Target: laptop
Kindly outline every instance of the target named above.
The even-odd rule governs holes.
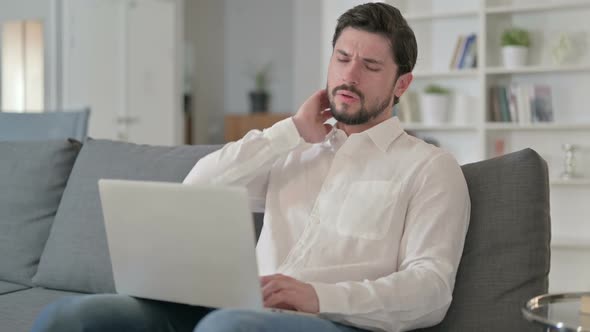
[[[98,183],[115,285],[117,293],[143,298],[218,308],[264,309],[255,252],[255,231],[246,188],[198,185],[185,185],[177,183],[150,182],[102,179]]]

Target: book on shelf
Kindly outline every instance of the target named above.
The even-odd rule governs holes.
[[[510,85],[499,85],[490,87],[488,119],[493,122],[507,122],[523,124],[527,124],[541,122],[553,122],[553,111],[551,87],[544,84],[512,84]]]
[[[533,116],[533,122],[552,122],[553,118],[552,99],[550,86],[546,85],[534,85],[534,97],[532,101],[533,104],[532,107],[534,109]]]
[[[474,68],[477,66],[477,35],[473,33],[472,34],[459,36],[455,45],[454,51],[449,66],[451,70],[459,69]]]
[[[498,91],[499,101],[501,118],[500,118],[502,122],[512,122],[511,115],[510,117],[509,105],[507,101],[507,92],[505,87],[504,86],[498,86],[499,92]]]

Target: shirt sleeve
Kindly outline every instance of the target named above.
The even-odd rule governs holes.
[[[434,158],[414,178],[400,247],[397,272],[377,279],[351,282],[327,283],[311,282],[319,298],[320,314],[330,319],[360,327],[377,328],[389,331],[403,331],[435,325],[443,319],[451,303],[455,277],[462,253],[470,216],[470,200],[465,179],[459,166],[451,155],[445,153]]]
[[[200,159],[185,178],[183,184],[217,184],[243,186],[248,189],[252,207],[254,211],[259,212],[263,211],[270,169],[276,160],[283,156],[303,142],[292,119],[287,118],[262,131],[258,130],[253,130],[247,133],[241,140],[228,143],[222,148]]]

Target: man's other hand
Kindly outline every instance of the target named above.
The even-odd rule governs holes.
[[[322,89],[317,91],[305,101],[293,117],[293,121],[301,137],[308,143],[318,143],[323,141],[332,128],[329,124],[324,124],[325,121],[332,117],[331,111],[328,109],[330,106],[326,90]]]
[[[288,276],[280,274],[273,274],[275,275],[264,276],[260,278],[265,308],[266,307],[300,311],[310,313],[319,313],[319,300],[314,288],[310,284],[304,283]]]

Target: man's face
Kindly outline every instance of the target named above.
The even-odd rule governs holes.
[[[328,71],[327,90],[331,108],[332,114],[337,121],[349,125],[356,125],[371,122],[379,122],[391,116],[388,111],[393,107],[394,89],[396,85],[397,67],[392,58],[389,41],[384,37],[380,35],[348,27],[343,30],[335,44]]]

